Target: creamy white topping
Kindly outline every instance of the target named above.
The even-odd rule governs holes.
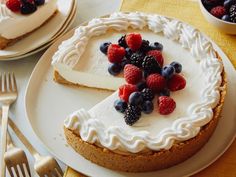
[[[108,29],[121,30],[128,30],[128,28],[141,29],[147,27],[155,33],[163,32],[159,35],[163,35],[169,40],[164,41],[171,45],[170,40],[178,42],[192,54],[192,57],[186,54],[187,59],[183,58],[184,64],[188,65],[183,72],[187,80],[187,85],[186,89],[172,94],[177,103],[177,107],[175,112],[166,117],[161,115],[155,111],[150,115],[142,115],[141,119],[132,127],[125,125],[122,114],[115,111],[113,104],[118,97],[116,92],[92,108],[88,112],[82,109],[71,114],[65,121],[65,126],[81,136],[82,139],[90,143],[97,143],[109,149],[135,153],[139,152],[148,148],[152,150],[170,149],[175,141],[185,141],[197,135],[201,127],[205,125],[212,119],[213,115],[212,109],[219,103],[220,95],[220,86],[222,82],[221,74],[223,69],[223,65],[216,57],[211,42],[206,39],[199,31],[179,21],[160,16],[141,13],[116,13],[107,18],[93,19],[87,26],[79,27],[72,38],[62,43],[53,58],[52,63],[57,70],[59,65],[64,65],[74,72],[78,71],[78,64],[89,40],[93,37],[99,35],[104,35]],[[113,83],[118,83],[116,78],[113,78]],[[172,50],[180,50],[177,46]],[[67,70],[58,70],[63,73]],[[185,57],[180,54],[178,57]],[[184,48],[180,51],[184,53]],[[102,74],[100,78],[105,78]],[[96,80],[91,81],[96,82]]]
[[[14,39],[30,32],[42,25],[43,23],[53,15],[57,8],[57,0],[46,0],[45,4],[41,6],[38,6],[38,7],[37,11],[29,15],[21,15],[23,14],[13,12],[6,7],[5,3],[0,3],[0,36],[1,36],[8,39]]]

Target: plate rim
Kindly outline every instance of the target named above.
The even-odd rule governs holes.
[[[58,46],[62,41],[67,39],[72,35],[73,35],[74,30],[80,26],[84,25],[89,22],[87,21],[79,25],[72,29],[62,36],[56,40],[56,41],[42,56],[39,61],[36,65],[31,75],[28,83],[26,88],[25,95],[24,103],[25,105],[25,111],[27,116],[27,120],[30,122],[30,126],[31,126],[34,132],[34,133],[47,150],[57,157],[58,158],[63,162],[65,163],[62,159],[58,157],[58,155],[53,152],[52,148],[47,146],[44,142],[36,133],[31,123],[31,121],[28,115],[27,111],[27,107],[26,103],[28,90],[30,83],[32,75],[33,76],[37,69],[43,61],[43,57],[44,59],[46,55],[52,51],[54,51],[54,48]],[[225,153],[225,152],[231,145],[234,141],[236,136],[236,134],[235,132],[231,139],[230,140],[221,152],[215,157],[207,164],[197,170],[196,170],[191,173],[187,174],[188,175],[192,175],[197,173],[200,171],[201,171],[206,168],[213,163],[221,156]],[[220,56],[222,57],[223,61],[226,60],[230,66],[229,67],[233,68],[233,66],[230,60],[229,59],[220,47],[211,39],[204,33],[199,30],[206,38],[208,38],[217,50],[218,51],[220,51]],[[162,15],[163,16],[171,19],[175,19],[196,29],[198,29],[191,25],[190,25],[187,23],[176,18],[174,18]],[[234,75],[234,78],[236,76],[236,72],[233,73],[230,74]],[[103,16],[101,17],[106,17],[107,15]],[[48,69],[50,69],[51,66],[50,65]],[[229,75],[227,71],[227,75]],[[84,172],[80,172],[78,173],[82,173]],[[69,167],[72,168],[73,170],[73,167]]]

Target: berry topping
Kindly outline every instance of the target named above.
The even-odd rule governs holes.
[[[130,63],[138,67],[141,67],[142,66],[142,62],[144,57],[142,54],[138,53],[133,53],[130,59]]]
[[[163,49],[163,45],[162,44],[158,42],[155,42],[150,45],[150,50],[158,50],[162,51]]]
[[[174,67],[176,73],[180,73],[182,70],[182,65],[178,62],[172,62],[170,65]]]
[[[20,9],[22,14],[29,14],[33,13],[37,10],[37,6],[33,3],[29,2],[23,2],[22,6],[21,4],[21,9]]]
[[[126,102],[128,102],[130,94],[136,91],[137,91],[137,89],[135,85],[130,84],[126,84],[119,87],[119,94],[118,92],[120,99],[121,99]]]
[[[178,74],[174,74],[171,79],[169,79],[167,84],[168,88],[172,91],[177,91],[185,88],[186,84],[186,81],[184,77]]]
[[[210,12],[212,15],[218,18],[220,18],[226,14],[226,11],[224,7],[222,6],[215,6],[217,7],[213,7]]]
[[[155,93],[156,93],[164,89],[166,85],[166,81],[164,77],[159,74],[152,74],[148,76],[146,80],[148,88],[149,88]]]
[[[127,48],[125,49],[126,53],[125,55],[127,59],[130,59],[131,55],[132,57],[133,51],[129,48]]]
[[[159,94],[159,96],[170,96],[170,90],[166,88],[162,90],[161,90]]]
[[[126,40],[125,42],[126,35],[124,35],[118,40],[118,44],[123,47],[126,48],[127,47]]]
[[[162,54],[162,52],[158,50],[151,50],[146,54],[152,56],[153,56],[162,68],[164,61]]]
[[[170,79],[175,73],[175,68],[171,65],[166,65],[162,70],[162,76],[167,79]]]
[[[102,43],[100,46],[100,51],[106,55],[107,55],[108,48],[111,43],[109,42],[104,42],[106,43]]]
[[[142,104],[143,102],[143,97],[141,93],[142,92],[135,92],[131,93],[131,95],[129,97],[129,104],[138,106]]]
[[[142,105],[141,107],[143,112],[146,114],[150,114],[153,110],[154,109],[154,105],[153,105],[152,101],[145,101]]]
[[[124,117],[126,124],[131,126],[136,122],[138,121],[141,116],[141,109],[137,106],[132,105],[128,105],[128,107],[125,112],[125,116]]]
[[[108,60],[112,63],[121,63],[122,59],[124,58],[125,54],[126,53],[124,48],[116,44],[110,44],[108,48],[107,54],[108,56]]]
[[[142,78],[142,73],[141,69],[140,69],[137,67],[131,64],[127,64],[124,68],[124,77],[127,83],[132,84],[137,84]]]
[[[147,40],[142,40],[142,44],[140,48],[140,52],[141,51],[145,53],[149,51],[150,49],[149,45],[149,41]]]
[[[138,90],[138,91],[142,91],[143,89],[147,87],[147,85],[145,81],[140,81],[142,82],[139,82],[136,86]]]
[[[155,73],[159,73],[161,72],[161,68],[159,64],[153,56],[148,56],[147,54],[143,60],[142,64],[142,68],[145,69],[143,70],[150,74]]]
[[[11,11],[16,12],[20,10],[21,5],[21,1],[19,0],[7,0],[6,3],[6,5]]]
[[[152,91],[152,90],[148,88],[144,88],[141,93],[143,97],[144,100],[147,101],[152,101],[153,100],[155,96]]]
[[[128,106],[126,102],[122,100],[116,100],[114,104],[115,109],[119,112],[124,113],[127,108],[127,106]]]
[[[130,33],[132,34],[128,34],[125,39],[126,39],[126,42],[128,46],[132,51],[136,51],[141,47],[142,43],[142,38],[140,34],[136,33]]]
[[[230,16],[230,20],[235,23],[236,23],[236,3],[230,7],[229,12]]]
[[[110,65],[109,63],[108,71],[111,75],[115,76],[119,74],[121,72],[122,68],[121,64],[117,63],[111,63]]]
[[[165,96],[160,96],[158,100],[159,112],[159,113],[163,115],[167,115],[173,112],[176,107],[176,103],[175,102],[172,98]]]
[[[45,2],[45,0],[34,0],[36,5],[39,6],[44,4]]]

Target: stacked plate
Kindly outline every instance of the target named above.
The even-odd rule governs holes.
[[[52,44],[56,39],[64,34],[69,28],[73,22],[76,16],[77,10],[77,0],[58,0],[58,11],[54,17],[47,23],[45,24],[41,27],[25,38],[19,41],[13,45],[3,50],[0,50],[0,60],[14,60],[26,57],[38,52],[46,48]]]

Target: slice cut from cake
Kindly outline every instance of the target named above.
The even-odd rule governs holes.
[[[87,159],[95,163],[111,169],[132,172],[142,172],[166,168],[182,162],[194,154],[208,141],[218,123],[226,92],[226,79],[223,65],[219,56],[209,40],[197,30],[182,22],[162,16],[142,13],[115,13],[108,17],[94,19],[84,26],[78,27],[72,37],[61,44],[53,57],[54,77],[59,83],[85,86],[93,88],[116,90],[115,92],[89,110],[80,108],[65,119],[64,129],[67,141],[75,150]],[[110,44],[105,55],[99,49],[101,44],[106,42],[116,43],[125,48],[130,48],[135,53],[145,53],[140,66],[136,56],[131,59],[124,67],[124,72],[109,72],[110,62],[116,65],[119,60],[110,55],[118,47]],[[158,50],[162,50],[162,46],[155,50],[144,40],[148,40],[152,45],[156,42],[163,44],[164,48],[162,52],[164,61],[160,60]],[[145,91],[140,88],[139,81],[146,81]],[[124,37],[127,46],[123,46]],[[149,51],[143,52],[147,46]],[[119,55],[123,52],[119,51]]]
[[[31,1],[17,0],[7,0],[5,1],[0,3],[0,27],[1,25],[0,32],[0,49],[2,49],[26,36],[43,25],[45,23],[52,18],[57,11],[57,0],[35,0]]]

